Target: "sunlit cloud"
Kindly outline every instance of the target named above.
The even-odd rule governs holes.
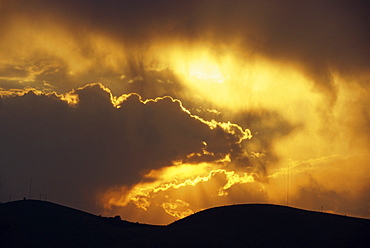
[[[176,164],[170,167],[167,167],[158,171],[151,171],[143,177],[151,179],[150,182],[144,182],[136,185],[127,192],[127,188],[116,189],[116,192],[108,191],[103,197],[103,202],[110,202],[104,207],[111,208],[114,206],[126,207],[132,201],[137,207],[146,211],[150,208],[152,204],[163,207],[165,212],[177,218],[181,218],[193,213],[192,206],[185,201],[188,199],[180,199],[185,196],[177,189],[185,189],[189,187],[207,187],[213,191],[213,196],[216,197],[228,196],[227,190],[236,184],[240,184],[253,183],[258,175],[254,173],[238,172],[227,169],[227,163],[220,163],[214,164],[207,163],[195,164]],[[176,200],[171,197],[178,197]],[[222,178],[222,180],[217,179]]]

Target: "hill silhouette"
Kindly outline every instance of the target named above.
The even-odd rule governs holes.
[[[165,226],[148,225],[128,222],[113,218],[100,217],[85,212],[44,201],[28,200],[0,204],[0,247],[7,247],[370,247],[370,220],[309,211],[284,206],[261,204],[249,204],[218,207],[205,210]]]
[[[198,240],[204,242],[224,243],[228,247],[232,246],[245,247],[369,247],[370,241],[370,220],[349,217],[325,213],[309,211],[284,206],[261,204],[250,204],[246,205],[239,205],[220,207],[206,210],[171,224],[170,227],[187,230],[188,235],[192,236],[189,240]],[[196,230],[200,231],[200,227],[205,227],[202,232],[192,231],[190,230]],[[205,240],[204,237],[213,237],[212,240]]]
[[[107,247],[126,242],[130,239],[135,239],[145,234],[156,226],[133,223],[113,218],[107,218],[94,215],[74,209],[49,202],[34,200],[24,200],[0,204],[0,246],[5,247]]]

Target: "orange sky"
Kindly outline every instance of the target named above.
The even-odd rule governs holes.
[[[112,216],[119,214],[123,219],[148,223],[166,224],[202,209],[220,205],[255,202],[280,204],[370,218],[369,146],[370,142],[370,74],[368,1],[330,1],[314,2],[292,1],[136,1],[57,1],[6,1],[0,1],[0,93],[1,145],[0,164],[0,202],[25,198],[45,199],[94,213]]]

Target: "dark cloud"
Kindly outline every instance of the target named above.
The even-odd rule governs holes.
[[[275,150],[276,141],[290,135],[296,131],[302,129],[304,125],[303,123],[291,123],[278,112],[273,110],[261,109],[252,109],[238,112],[237,114],[227,110],[218,108],[219,112],[212,112],[200,109],[191,109],[199,116],[206,120],[216,119],[223,122],[231,121],[241,127],[247,127],[251,130],[253,137],[252,139],[242,143],[240,146],[235,147],[231,156],[234,162],[239,168],[249,168],[250,171],[256,171],[260,174],[266,173],[266,169],[273,167],[275,163],[279,161],[279,156]],[[250,155],[244,156],[246,151]],[[211,106],[211,103],[209,103],[205,105]]]
[[[33,183],[32,197],[37,197],[43,184],[47,189],[49,198],[84,209],[90,209],[88,204],[93,200],[97,190],[120,185],[130,186],[142,180],[143,173],[171,165],[174,160],[186,160],[189,154],[198,153],[197,162],[215,160],[222,158],[232,151],[239,139],[236,129],[231,133],[220,127],[211,128],[199,119],[191,117],[181,106],[180,102],[169,97],[143,102],[139,95],[133,94],[127,96],[119,109],[112,105],[110,92],[98,85],[91,85],[75,90],[72,94],[78,95],[79,103],[72,107],[55,95],[37,95],[31,91],[21,96],[2,98],[0,109],[1,150],[2,200],[7,195],[18,198],[29,195],[28,184],[32,177]],[[208,144],[207,151],[213,154],[202,157],[203,141]]]

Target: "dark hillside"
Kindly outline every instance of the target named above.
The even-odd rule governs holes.
[[[111,218],[100,217],[77,210],[48,202],[30,200],[20,201],[0,204],[0,246],[5,247],[161,247],[370,247],[370,220],[316,212],[308,211],[282,206],[259,204],[238,205],[212,208],[200,212],[166,226],[157,226],[138,224]]]
[[[155,228],[155,226],[145,225],[132,223],[111,218],[100,217],[77,210],[52,203],[44,201],[28,200],[19,201],[0,204],[0,246],[3,247],[108,247],[120,243],[125,243],[127,240],[136,238]]]
[[[370,247],[370,220],[317,212],[307,211],[283,206],[259,204],[250,204],[246,205],[239,205],[220,207],[205,210],[175,222],[168,226],[166,231],[155,235],[150,233],[145,240],[141,240],[135,245],[143,247],[149,247],[152,245],[156,247]]]

